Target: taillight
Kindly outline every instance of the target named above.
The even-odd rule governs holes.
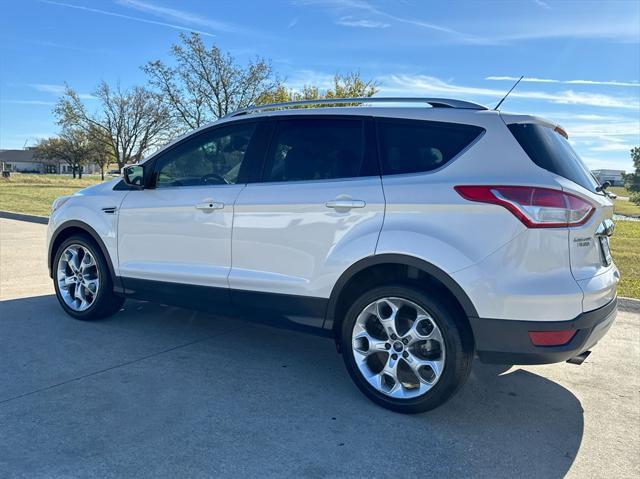
[[[583,225],[589,219],[595,210],[594,205],[587,201],[577,196],[558,190],[546,188],[523,186],[513,186],[466,185],[453,187],[464,198],[471,201],[494,204],[505,207],[527,227],[532,228],[566,227]]]

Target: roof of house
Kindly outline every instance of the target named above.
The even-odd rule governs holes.
[[[16,162],[41,163],[41,160],[37,160],[33,158],[35,153],[34,149],[25,149],[23,150],[0,150],[0,161],[9,163]]]

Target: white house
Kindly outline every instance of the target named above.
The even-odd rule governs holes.
[[[625,172],[624,170],[602,169],[592,170],[592,173],[601,184],[605,181],[609,181],[612,186],[624,186],[624,178]]]
[[[46,161],[34,159],[35,151],[33,147],[20,150],[0,150],[0,167],[1,171],[19,172],[28,173],[43,173],[66,174],[72,174],[72,166],[61,160]],[[94,163],[83,165],[83,174],[93,174],[100,173],[100,168]]]

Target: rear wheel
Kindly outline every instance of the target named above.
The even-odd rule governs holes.
[[[376,288],[357,299],[349,310],[342,324],[342,346],[344,360],[349,373],[356,384],[368,397],[385,408],[404,413],[419,413],[435,408],[449,399],[466,380],[470,372],[473,355],[473,348],[470,334],[456,307],[438,297],[411,286],[396,285]]]
[[[113,285],[106,261],[104,256],[93,240],[83,235],[74,235],[65,240],[59,247],[54,258],[54,285],[57,297],[65,312],[76,319],[89,320],[102,318],[116,313],[123,306],[124,298],[117,296],[113,293]]]

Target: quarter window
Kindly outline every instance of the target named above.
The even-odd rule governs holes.
[[[255,127],[255,123],[243,123],[217,129],[198,135],[166,153],[158,162],[155,169],[157,173],[156,187],[161,188],[183,186],[195,186],[229,184],[236,184],[239,171]]]
[[[378,119],[377,126],[383,175],[423,172],[434,170],[446,164],[477,138],[484,129],[474,126],[449,123],[414,120],[400,120]]]
[[[292,119],[279,121],[277,125],[265,166],[264,181],[270,182],[320,180],[375,175],[365,160],[363,122],[357,119]]]

